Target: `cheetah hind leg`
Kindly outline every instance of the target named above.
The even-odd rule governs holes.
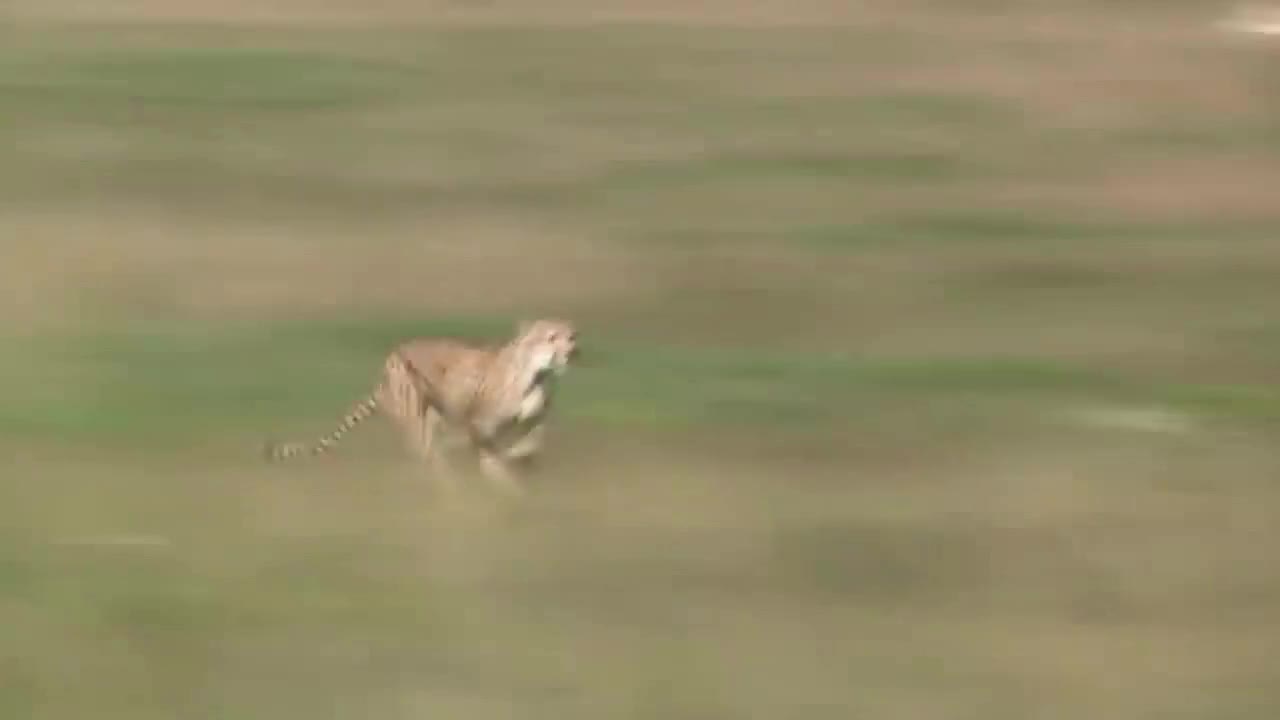
[[[429,470],[433,486],[450,499],[457,498],[461,488],[455,469],[448,456],[457,443],[440,414],[433,408],[427,407],[408,428],[408,441],[414,454]]]

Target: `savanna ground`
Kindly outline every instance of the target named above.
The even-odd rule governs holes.
[[[1190,3],[1059,2],[695,3],[356,2],[22,1],[12,4],[0,44],[0,268],[4,348],[0,360],[0,714],[7,718],[975,718],[1275,718],[1280,711],[1280,290],[1280,47],[1227,38],[1208,27],[1222,9]],[[527,504],[491,512],[444,512],[384,422],[364,427],[326,461],[267,468],[255,454],[263,438],[314,437],[368,387],[384,350],[409,333],[502,337],[518,318],[562,314],[580,322],[590,363],[566,377],[547,459]],[[161,537],[161,545],[95,546],[93,537]]]

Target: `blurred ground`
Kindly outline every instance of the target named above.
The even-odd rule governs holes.
[[[891,718],[1272,718],[1280,709],[1280,567],[1269,557],[1280,538],[1277,432],[1280,366],[1280,80],[1274,46],[1217,35],[1203,5],[967,2],[823,3],[511,3],[58,2],[13,4],[0,48],[0,238],[4,351],[0,356],[0,715],[16,718]],[[502,337],[517,319],[546,313],[577,318],[593,362],[568,376],[538,493],[520,509],[444,512],[384,424],[369,424],[325,462],[263,468],[254,452],[264,437],[313,437],[367,387],[386,348],[409,333]],[[62,541],[116,535],[161,537],[163,544],[94,547]]]

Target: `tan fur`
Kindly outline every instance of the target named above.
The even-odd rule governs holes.
[[[327,452],[349,431],[379,410],[393,421],[405,435],[410,449],[422,459],[431,461],[441,481],[454,483],[440,440],[470,447],[478,456],[484,475],[507,491],[520,491],[515,465],[536,455],[541,447],[543,428],[550,406],[553,378],[563,373],[577,350],[577,333],[569,321],[544,319],[522,324],[512,339],[500,347],[483,347],[451,338],[419,338],[402,343],[386,357],[378,384],[371,393],[357,402],[334,430],[311,446],[295,443],[267,447],[267,458],[278,462],[304,454],[317,455]]]

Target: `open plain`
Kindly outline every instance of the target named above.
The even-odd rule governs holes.
[[[0,36],[0,534],[0,717],[35,720],[581,718],[1273,720],[1280,710],[1280,53],[1280,45],[1219,33],[1200,2],[845,2],[518,2],[15,0]],[[496,339],[537,314],[575,318],[589,362],[564,378],[544,462],[527,503],[443,510],[385,422],[369,423],[322,461],[267,467],[255,453],[263,438],[308,438],[325,431],[373,380],[383,352],[406,335],[441,333]]]

